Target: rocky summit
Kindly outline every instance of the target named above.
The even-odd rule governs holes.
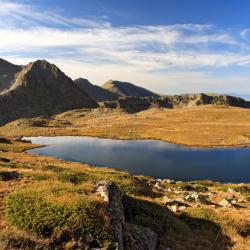
[[[0,58],[0,92],[5,91],[10,87],[12,83],[15,78],[15,74],[21,71],[22,67],[17,65],[15,65],[7,61]]]
[[[124,97],[128,96],[145,97],[158,97],[160,96],[144,88],[140,87],[128,82],[123,82],[110,80],[103,85],[102,84],[102,88],[106,89],[120,96]]]
[[[15,119],[23,117],[33,117],[41,115],[50,115],[64,111],[80,108],[94,108],[99,105],[93,100],[83,91],[67,76],[57,67],[44,60],[39,60],[23,67],[21,71],[17,74],[15,76],[13,83],[8,91],[0,94],[0,123],[2,124]]]
[[[74,80],[78,87],[88,94],[89,96],[97,102],[107,101],[116,100],[118,99],[119,95],[108,90],[100,87],[91,83],[86,79],[82,78],[77,78],[79,79]]]

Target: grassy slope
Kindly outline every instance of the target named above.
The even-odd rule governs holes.
[[[173,196],[173,193],[162,193],[150,185],[154,180],[149,177],[139,176],[133,176],[127,173],[105,168],[94,168],[85,164],[66,162],[51,158],[20,153],[20,144],[12,141],[12,151],[0,153],[0,155],[5,161],[0,160],[0,177],[4,173],[14,171],[18,173],[18,179],[10,178],[0,182],[0,243],[3,247],[10,246],[18,246],[18,249],[29,246],[33,250],[35,245],[47,244],[49,235],[43,234],[44,224],[52,231],[55,238],[64,229],[59,227],[68,215],[78,210],[76,209],[78,202],[94,210],[96,202],[100,202],[100,198],[93,193],[95,183],[101,180],[110,180],[116,183],[127,195],[124,201],[126,220],[144,226],[149,226],[161,235],[160,244],[163,250],[166,245],[174,249],[231,249],[249,249],[250,239],[243,234],[244,230],[248,230],[249,235],[250,201],[245,201],[241,209],[231,208],[214,208],[208,205],[202,205],[198,207],[190,207],[182,213],[174,215],[162,205],[161,200],[164,195]],[[214,199],[219,199],[225,195],[225,191],[229,187],[237,189],[239,185],[217,183],[202,181],[201,182],[170,184],[165,184],[167,188],[174,188],[190,189],[190,185],[194,188],[201,190],[208,188],[210,192],[214,192],[218,194]],[[29,211],[33,211],[33,203],[38,210],[48,208],[53,210],[44,210],[43,216],[39,218],[39,213],[32,213],[38,216],[29,217]],[[87,232],[92,232],[92,227],[101,228],[106,225],[97,226],[95,221],[89,220],[87,226]],[[90,237],[96,237],[100,240],[109,240],[109,235],[98,236],[92,233]],[[245,199],[243,195],[249,195],[249,191],[245,193],[238,193],[239,198]],[[75,243],[71,241],[67,243],[68,250]],[[52,215],[59,211],[59,223],[57,216]],[[58,221],[59,225],[54,231],[52,230]],[[27,149],[30,144],[25,144],[23,149]],[[244,185],[250,189],[250,185]],[[64,227],[69,225],[65,222]]]
[[[51,118],[36,118],[31,120],[23,119],[10,123],[5,126],[0,128],[0,134],[7,136],[18,136],[23,135],[27,136],[44,135],[50,136],[57,135],[82,135],[126,139],[157,139],[170,142],[192,146],[214,147],[219,146],[223,147],[228,146],[246,146],[250,145],[250,110],[246,109],[220,106],[202,106],[198,107],[183,108],[171,110],[167,109],[151,109],[135,114],[128,114],[118,110],[97,109],[92,111],[82,110],[76,110],[60,114]]]

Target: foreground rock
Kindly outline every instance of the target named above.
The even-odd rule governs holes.
[[[131,250],[152,250],[157,249],[158,239],[158,235],[154,231],[149,228],[140,227],[140,226],[125,222],[124,215],[124,210],[122,202],[123,194],[115,184],[111,182],[107,181],[102,181],[96,184],[96,192],[103,198],[104,202],[107,202],[111,217],[110,222],[114,237],[115,241],[112,246],[115,249],[124,250],[122,249]]]

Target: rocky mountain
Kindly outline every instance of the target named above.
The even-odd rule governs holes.
[[[10,87],[12,83],[15,78],[15,74],[21,71],[22,67],[17,65],[12,64],[9,62],[0,58],[0,92],[2,92],[10,88]]]
[[[75,82],[79,87],[81,89],[86,93],[93,99],[97,102],[108,101],[114,100],[118,99],[119,95],[101,87],[96,85],[91,84],[87,79],[79,78],[73,81],[75,81]]]
[[[15,119],[23,117],[31,117],[43,115],[50,115],[68,110],[80,108],[94,108],[99,105],[83,91],[68,77],[56,66],[43,60],[39,60],[23,67],[21,71],[17,73],[13,82],[13,83],[8,91],[0,94],[0,125]]]
[[[102,88],[106,89],[118,95],[123,97],[127,96],[146,97],[158,97],[160,96],[146,89],[135,85],[131,83],[125,82],[115,81],[111,80],[102,85]]]
[[[170,108],[170,109],[183,107],[187,107],[212,104],[213,105],[222,105],[238,107],[246,108],[250,108],[250,102],[238,97],[231,96],[227,95],[221,95],[200,93],[198,94],[170,95],[162,97],[157,98],[153,97],[122,97],[115,101],[104,102],[102,106],[109,108],[117,108],[122,109],[130,113],[137,112],[148,109],[153,107],[158,108]]]

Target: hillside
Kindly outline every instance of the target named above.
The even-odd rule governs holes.
[[[0,124],[23,117],[33,117],[41,115],[50,115],[73,109],[82,108],[94,108],[98,106],[96,102],[93,100],[85,93],[68,77],[58,68],[54,65],[42,60],[38,60],[38,61],[31,63],[26,66],[17,74],[11,87],[8,91],[0,95]]]
[[[158,97],[160,96],[146,89],[135,85],[131,83],[125,82],[115,81],[111,80],[102,85],[102,88],[106,89],[114,93],[123,97],[129,96],[144,97]]]
[[[15,65],[7,61],[0,58],[0,92],[4,91],[5,90],[9,89],[10,85],[11,87],[12,82],[15,78],[15,74],[21,71],[22,67],[20,66]]]
[[[94,100],[97,102],[108,101],[119,99],[117,98],[120,96],[110,91],[100,87],[96,85],[91,84],[87,79],[79,78],[73,81],[79,86],[80,90],[81,89],[86,93]]]
[[[202,105],[204,106],[186,107],[174,109],[153,108],[134,114],[127,113],[120,109],[113,109],[101,108],[90,110],[82,109],[70,111],[48,118],[41,117],[30,119],[20,119],[7,124],[0,128],[0,134],[12,137],[21,136],[34,136],[77,135],[109,138],[130,139],[153,139],[191,146],[212,147],[242,147],[250,145],[250,109],[246,109],[228,106],[210,105]]]

